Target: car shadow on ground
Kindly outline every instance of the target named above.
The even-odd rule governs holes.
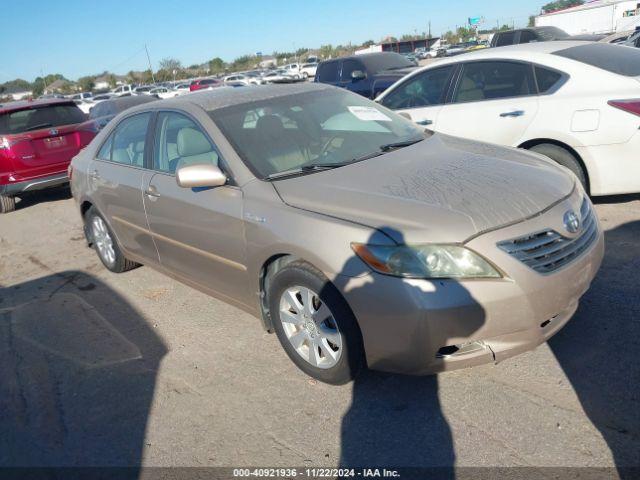
[[[30,192],[28,192],[18,195],[16,199],[16,210],[26,209],[40,203],[53,202],[72,198],[71,191],[68,185],[59,187],[51,188]]]
[[[438,391],[438,379],[437,375],[423,376],[406,376],[365,370],[354,380],[351,406],[342,418],[340,468],[404,467],[426,469],[412,472],[422,479],[427,472],[430,478],[446,479],[454,478],[455,453],[450,428],[442,412]],[[431,292],[407,283],[408,295],[425,303],[433,299],[434,303],[441,303],[442,295],[455,295],[459,302],[468,304],[465,310],[469,321],[463,330],[455,332],[461,336],[472,336],[485,322],[485,311],[459,282],[449,280],[433,282],[434,288]],[[351,294],[372,298],[381,296],[384,287],[378,284],[374,275],[373,280],[359,287],[360,292],[346,285],[338,285],[341,289],[346,288]],[[445,346],[452,343],[442,331],[430,333],[421,328],[408,336],[418,352],[426,335],[440,335],[436,342]],[[345,265],[344,272],[370,271],[360,259],[354,256]],[[393,336],[393,311],[391,306],[389,311],[378,313],[388,317],[389,327],[388,334]],[[400,234],[387,227],[385,231],[395,236]],[[402,478],[410,478],[412,473],[404,470]],[[348,282],[347,277],[341,277],[335,283]],[[368,244],[376,244],[376,238],[371,238]]]
[[[142,457],[146,428],[159,365],[167,350],[164,344],[141,315],[121,296],[95,277],[78,271],[65,271],[15,285],[0,285],[0,438],[0,467],[126,466],[130,468],[118,478],[136,478]]]
[[[640,364],[638,357],[640,350],[640,221],[634,221],[605,232],[606,252],[602,266],[589,291],[585,295],[575,316],[557,335],[549,340],[549,345],[573,387],[588,418],[599,431],[609,447],[621,478],[637,478],[640,465]],[[635,466],[633,472],[627,469]]]

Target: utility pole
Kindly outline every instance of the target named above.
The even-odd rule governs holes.
[[[432,38],[431,29],[431,22],[429,19],[428,26],[428,38],[430,39]]]
[[[155,81],[155,80],[149,54],[148,49],[146,44],[145,43],[145,48],[148,61],[149,67],[152,77],[153,84],[157,83]]]

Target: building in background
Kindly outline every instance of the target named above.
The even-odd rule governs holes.
[[[556,26],[571,35],[588,34],[601,34],[624,31],[633,30],[640,25],[640,0],[595,0],[579,6],[540,15],[535,18],[535,26]]]
[[[356,55],[361,54],[378,52],[389,51],[400,53],[413,53],[416,48],[424,48],[428,51],[439,39],[437,36],[432,38],[426,38],[402,41],[393,40],[387,41],[383,40],[380,44],[372,45],[366,48],[354,51]]]

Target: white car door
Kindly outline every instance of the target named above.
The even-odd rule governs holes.
[[[537,114],[539,101],[531,64],[524,62],[503,61],[499,60],[492,61],[488,60],[465,63],[455,89],[451,103],[444,106],[439,114],[437,130],[443,133],[493,143],[511,146],[517,146]]]
[[[425,70],[408,78],[403,82],[393,87],[380,98],[379,102],[383,105],[410,119],[420,125],[433,129],[438,129],[439,115],[444,103],[447,91],[455,70],[455,65],[446,65],[446,66]]]

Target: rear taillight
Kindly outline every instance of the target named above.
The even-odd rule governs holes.
[[[607,103],[614,107],[635,115],[640,116],[640,99],[630,99],[628,100],[611,100]]]

